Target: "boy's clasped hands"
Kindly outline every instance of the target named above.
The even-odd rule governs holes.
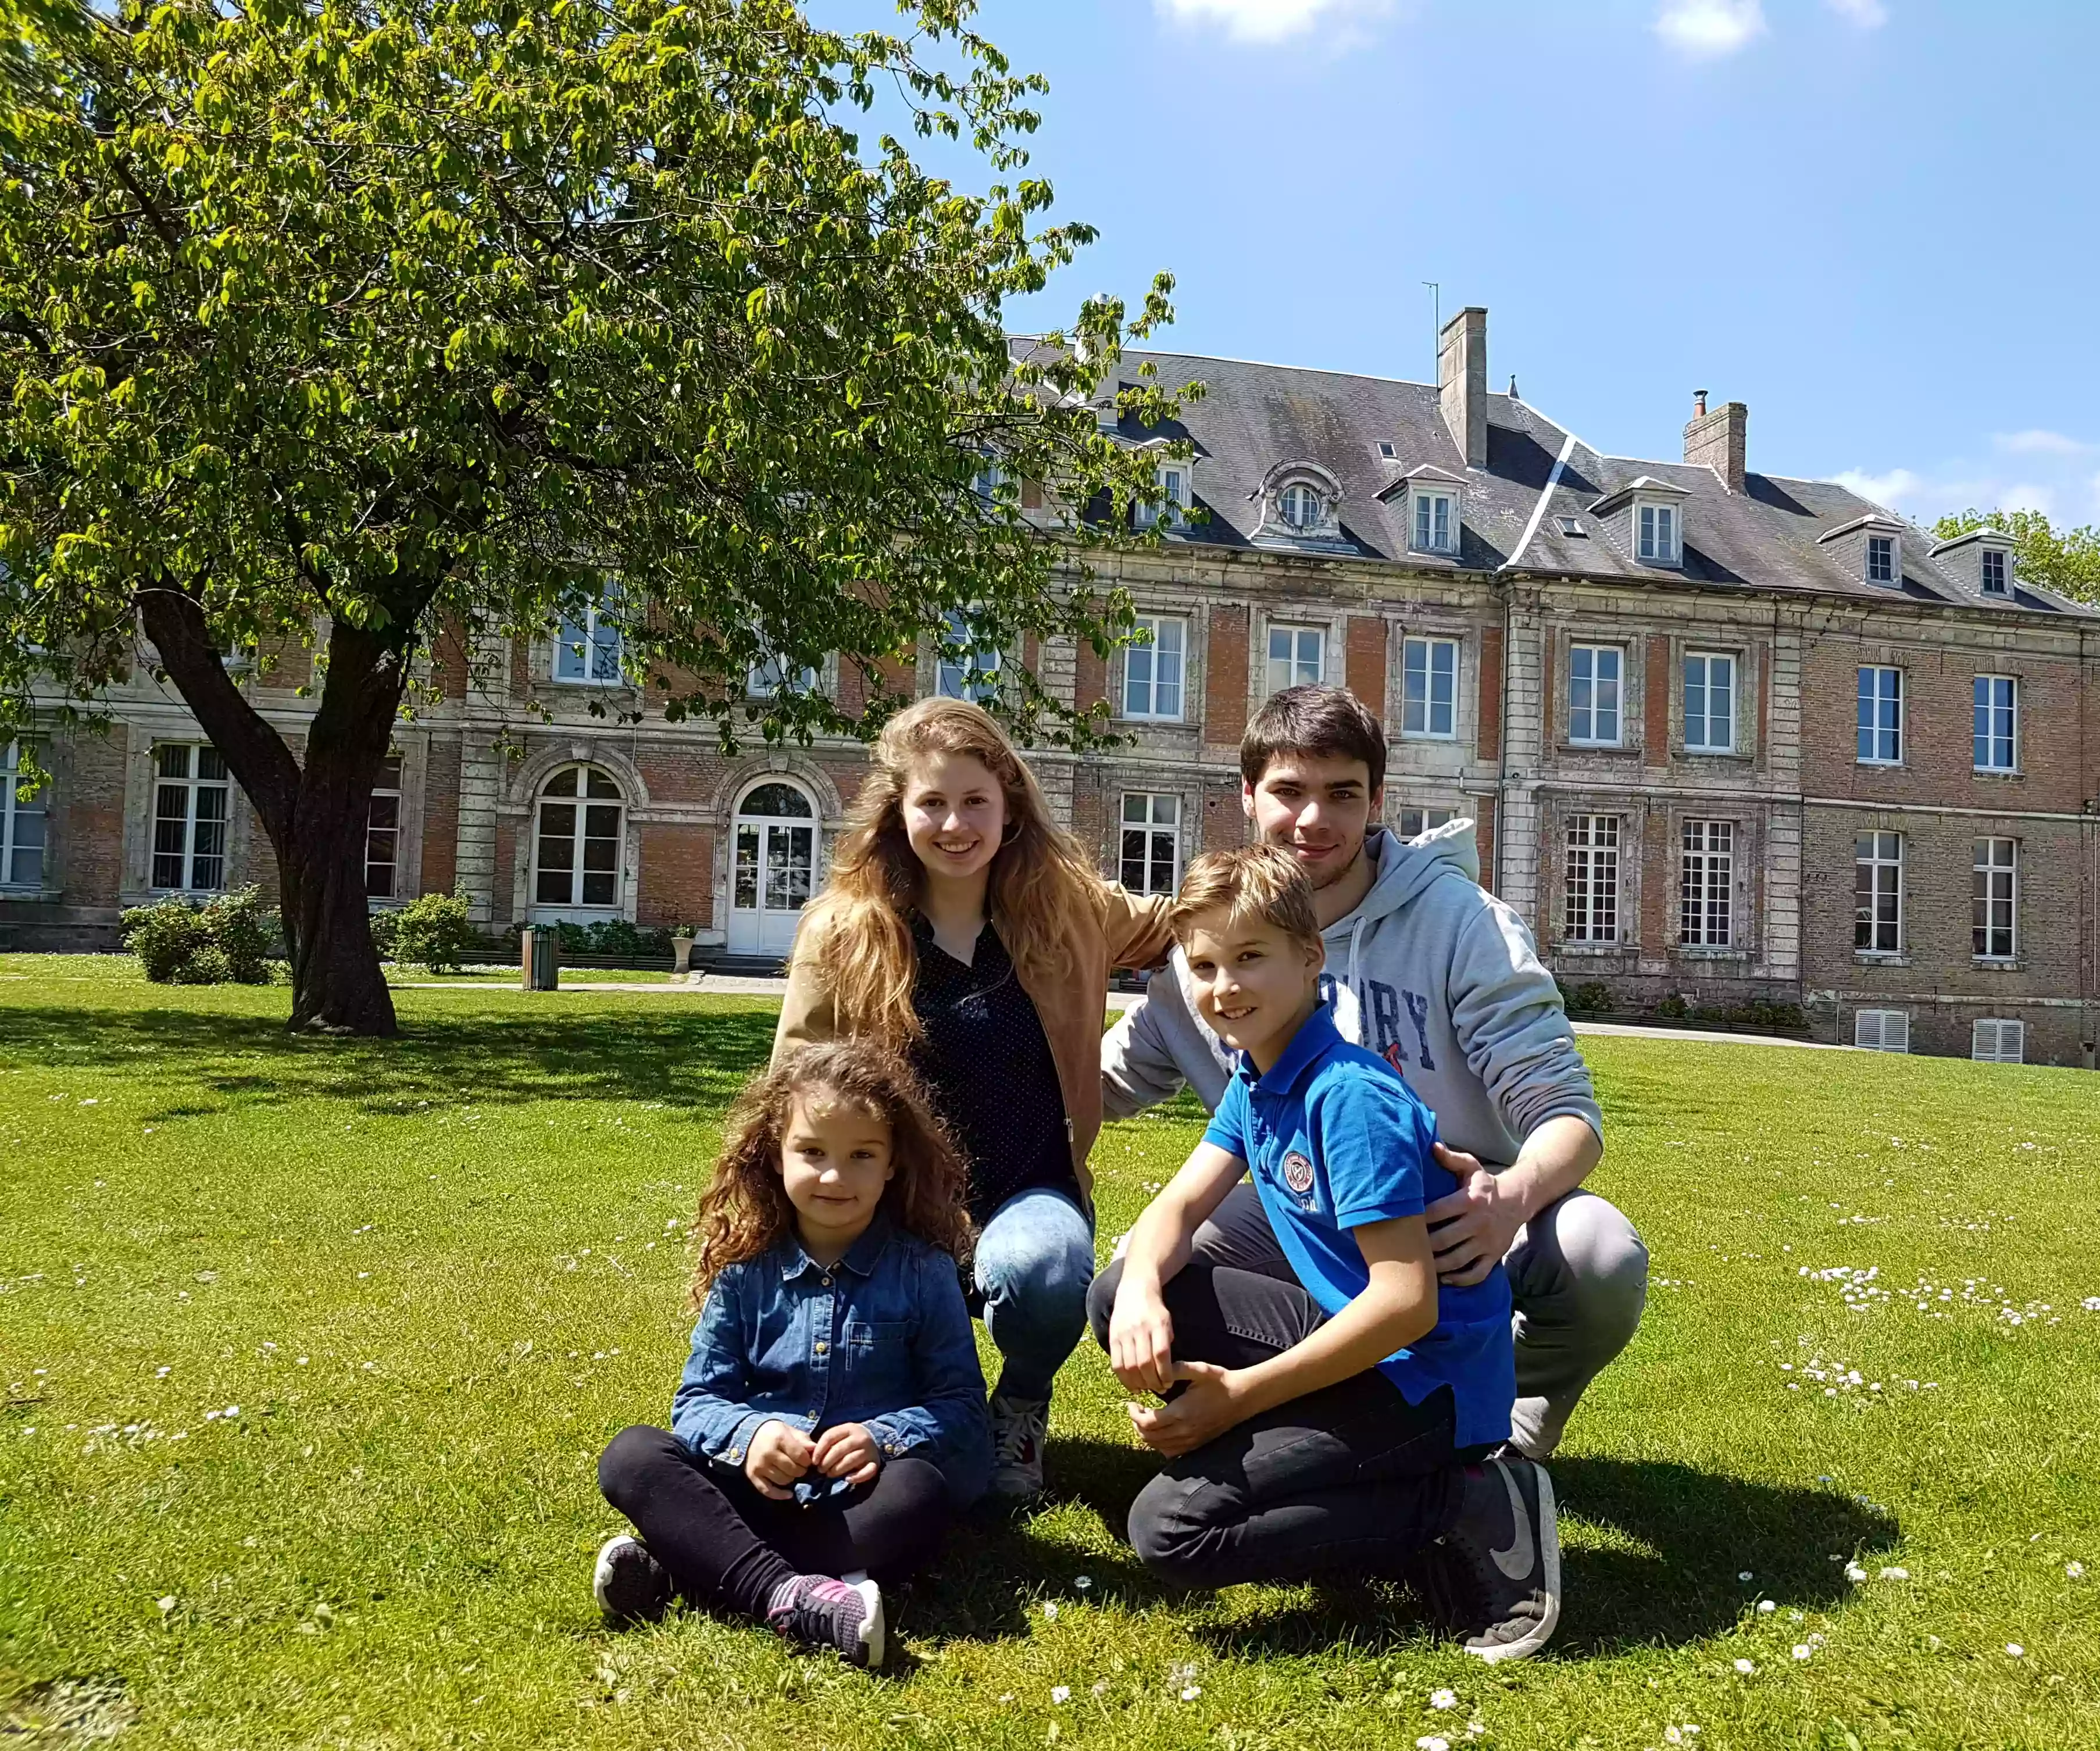
[[[774,1500],[793,1500],[795,1485],[814,1471],[829,1480],[843,1480],[851,1488],[872,1481],[880,1470],[881,1453],[873,1434],[861,1423],[842,1423],[827,1429],[814,1438],[777,1418],[763,1423],[752,1439],[743,1466],[745,1475],[761,1493]]]
[[[1243,1420],[1251,1409],[1244,1401],[1241,1378],[1235,1370],[1201,1361],[1175,1361],[1172,1356],[1173,1330],[1171,1316],[1162,1300],[1133,1293],[1127,1278],[1111,1317],[1110,1337],[1110,1366],[1125,1389],[1163,1396],[1178,1384],[1180,1389],[1170,1401],[1156,1407],[1127,1401],[1125,1408],[1141,1440],[1165,1458],[1178,1458],[1202,1446]]]

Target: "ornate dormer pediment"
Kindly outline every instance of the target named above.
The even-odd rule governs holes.
[[[1337,477],[1317,463],[1306,459],[1277,463],[1267,472],[1251,500],[1260,505],[1260,518],[1251,539],[1258,545],[1354,551],[1354,545],[1341,529],[1338,514],[1343,492]]]

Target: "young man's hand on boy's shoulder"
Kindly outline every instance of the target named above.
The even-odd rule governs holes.
[[[776,1418],[762,1424],[753,1436],[743,1467],[748,1479],[764,1496],[778,1500],[792,1499],[792,1485],[806,1474],[814,1462],[815,1445],[806,1434]]]
[[[877,1475],[882,1462],[879,1445],[871,1432],[862,1423],[844,1423],[830,1427],[819,1436],[814,1445],[814,1464],[825,1476],[843,1478],[855,1487],[870,1481]]]

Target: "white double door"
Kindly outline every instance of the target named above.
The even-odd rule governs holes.
[[[819,826],[814,805],[797,786],[778,780],[761,786],[742,801],[735,818],[728,947],[736,954],[785,954],[791,948],[802,909],[812,896],[817,871]]]

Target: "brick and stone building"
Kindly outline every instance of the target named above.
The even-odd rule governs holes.
[[[1392,742],[1385,819],[1405,832],[1465,815],[1477,821],[1485,879],[1524,915],[1564,984],[1604,986],[1613,1007],[1799,1003],[1824,1039],[2092,1068],[2100,994],[2100,615],[2020,577],[2010,541],[1990,531],[1943,543],[1839,486],[1752,471],[1744,405],[1697,399],[1677,462],[1607,456],[1487,377],[1485,312],[1468,308],[1445,326],[1435,385],[1174,355],[1149,355],[1162,382],[1204,381],[1209,391],[1164,433],[1097,416],[1134,446],[1185,438],[1193,459],[1161,459],[1169,507],[1159,544],[1096,561],[1135,601],[1151,641],[1106,662],[1065,643],[1007,653],[1067,699],[1105,699],[1128,744],[1101,755],[1035,756],[1052,804],[1110,871],[1136,888],[1171,888],[1190,854],[1242,837],[1235,748],[1249,715],[1274,688],[1312,678],[1347,683],[1380,712]],[[443,703],[401,727],[393,787],[376,801],[369,876],[375,906],[460,885],[488,928],[563,917],[689,924],[727,952],[780,952],[862,769],[851,742],[723,757],[708,726],[666,722],[657,708],[615,728],[590,704],[640,705],[612,638],[588,622],[540,643],[440,649]],[[50,737],[51,788],[0,822],[0,945],[106,945],[119,908],[161,893],[272,879],[267,842],[178,698],[143,669],[112,694],[109,733]],[[293,735],[312,708],[296,651],[254,680],[257,704]],[[960,685],[927,648],[919,690]],[[854,675],[810,677],[857,708]]]

